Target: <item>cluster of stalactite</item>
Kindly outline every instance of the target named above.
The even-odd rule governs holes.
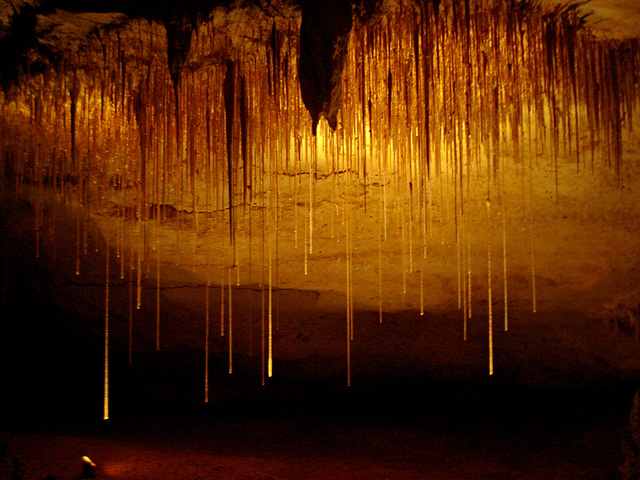
[[[231,284],[258,282],[266,289],[266,375],[272,375],[272,288],[276,286],[279,224],[283,209],[293,207],[306,269],[313,256],[318,181],[331,179],[339,229],[334,237],[344,244],[347,309],[347,349],[354,336],[354,235],[359,209],[371,207],[379,245],[376,269],[382,321],[384,290],[383,251],[402,250],[404,292],[408,275],[419,274],[420,311],[425,311],[423,283],[430,232],[445,215],[453,219],[458,271],[458,305],[464,313],[464,336],[472,313],[471,202],[482,204],[483,222],[502,231],[499,249],[488,237],[486,247],[490,345],[493,328],[492,257],[498,249],[504,258],[493,261],[503,272],[504,326],[508,327],[506,209],[503,192],[505,170],[515,168],[523,177],[523,198],[530,202],[532,160],[542,148],[551,152],[558,190],[558,161],[569,158],[579,169],[612,168],[621,183],[623,176],[622,136],[638,104],[639,40],[605,40],[591,35],[574,5],[545,10],[530,1],[423,2],[400,0],[387,3],[364,23],[355,15],[342,65],[342,100],[335,131],[322,119],[316,133],[302,99],[298,79],[300,12],[284,17],[248,19],[235,36],[215,28],[217,10],[193,32],[190,49],[178,75],[167,66],[167,33],[161,24],[136,19],[124,27],[94,31],[83,52],[65,52],[59,68],[21,77],[18,85],[2,93],[0,132],[4,178],[19,191],[27,185],[50,190],[90,211],[114,211],[122,224],[116,237],[107,240],[122,260],[121,276],[130,278],[135,306],[141,306],[141,273],[155,266],[159,289],[162,251],[155,232],[164,219],[177,217],[181,229],[187,218],[200,229],[227,230],[229,256],[205,259],[208,264],[223,266],[221,279],[206,277],[212,283],[229,284],[228,326],[231,370]],[[250,248],[248,269],[239,255],[238,230],[256,238],[259,278],[251,278]],[[535,311],[534,217],[530,207],[532,294]],[[297,204],[306,207],[299,232]],[[78,224],[78,273],[83,227]],[[158,344],[160,348],[160,297],[158,292]]]

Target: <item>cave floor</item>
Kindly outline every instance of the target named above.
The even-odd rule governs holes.
[[[629,386],[567,390],[529,390],[487,385],[451,385],[435,382],[418,389],[414,380],[401,379],[384,385],[350,388],[303,387],[264,394],[264,390],[234,406],[214,402],[198,406],[156,404],[121,407],[118,418],[107,421],[62,419],[26,422],[14,421],[0,431],[0,441],[7,445],[8,458],[18,458],[23,480],[41,480],[52,474],[58,480],[78,478],[82,470],[81,456],[88,455],[98,466],[98,479],[384,479],[595,479],[617,479],[631,391]]]

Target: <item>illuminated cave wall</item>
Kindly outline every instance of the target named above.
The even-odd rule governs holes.
[[[376,311],[383,322],[385,312],[408,310],[424,313],[429,307],[447,305],[459,309],[461,338],[467,336],[467,322],[478,309],[488,320],[489,343],[494,329],[508,329],[510,307],[536,311],[541,302],[563,302],[549,294],[560,276],[576,266],[572,282],[587,289],[599,289],[610,267],[629,260],[638,213],[637,118],[639,39],[610,40],[593,36],[576,6],[543,8],[530,1],[396,1],[383,2],[374,10],[355,5],[346,19],[343,2],[335,2],[334,18],[287,3],[215,9],[199,20],[152,21],[120,15],[61,12],[41,18],[37,30],[41,43],[55,47],[56,57],[26,56],[17,72],[17,82],[2,91],[0,134],[4,189],[28,196],[36,207],[36,255],[63,242],[76,253],[71,271],[82,276],[89,225],[98,225],[106,243],[106,317],[109,313],[109,283],[125,283],[131,287],[131,316],[144,303],[157,306],[157,348],[161,348],[161,286],[184,281],[221,286],[223,322],[231,338],[233,291],[246,285],[259,290],[269,352],[268,372],[270,376],[275,290],[292,289],[337,292],[336,306],[346,311],[346,338],[354,338],[354,311]],[[60,238],[47,214],[53,202],[78,212],[74,238]],[[611,256],[573,266],[587,248],[599,255]],[[614,246],[619,258],[604,249],[616,226]],[[572,222],[561,239],[554,220]]]

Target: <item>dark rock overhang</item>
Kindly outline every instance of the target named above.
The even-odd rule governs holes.
[[[8,13],[9,23],[0,34],[0,80],[5,90],[19,82],[20,76],[41,72],[49,68],[58,68],[63,56],[59,50],[66,40],[52,34],[55,29],[74,29],[75,40],[81,43],[83,36],[100,35],[101,30],[123,27],[132,19],[141,18],[162,24],[167,34],[167,62],[175,90],[188,54],[193,33],[215,8],[240,9],[252,6],[260,9],[268,16],[281,16],[288,6],[300,11],[301,19],[299,62],[299,78],[303,101],[311,116],[314,134],[321,116],[326,117],[329,125],[335,130],[337,123],[337,113],[341,104],[341,77],[353,12],[361,22],[369,21],[380,10],[381,0],[333,0],[321,2],[310,0],[291,1],[287,0],[248,0],[236,2],[229,0],[191,0],[178,3],[171,1],[119,1],[93,0],[89,2],[76,0],[48,0],[41,3],[25,3]],[[44,25],[38,18],[57,16],[50,24]],[[85,15],[80,17],[69,14],[60,19],[60,12]],[[72,25],[79,18],[85,22],[81,27]]]

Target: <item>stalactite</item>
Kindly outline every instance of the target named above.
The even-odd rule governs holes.
[[[502,248],[503,260],[503,293],[504,315],[504,330],[508,331],[509,324],[508,301],[508,286],[507,263],[507,254],[506,217],[506,208],[504,204],[505,200],[503,196],[502,205],[502,242],[503,250]]]
[[[156,294],[156,336],[155,343],[157,352],[160,350],[160,339],[161,317],[161,300],[160,302],[161,294],[160,265],[160,248],[157,242],[155,246],[156,252]]]
[[[229,218],[229,237],[232,243],[234,243],[235,233],[234,227],[235,223],[234,218],[234,187],[235,183],[234,174],[234,150],[235,146],[234,127],[236,96],[236,63],[230,60],[226,64],[226,73],[223,86],[225,107],[226,128],[227,170],[227,179]]]
[[[465,341],[478,290],[487,286],[492,323],[491,231],[487,242],[488,277],[471,274],[484,247],[475,243],[475,223],[492,219],[491,205],[475,185],[491,188],[494,215],[501,215],[505,330],[509,327],[507,259],[512,270],[511,229],[528,229],[533,311],[537,310],[535,244],[539,208],[535,169],[548,158],[557,203],[563,187],[560,173],[568,155],[580,170],[610,167],[621,188],[625,173],[623,131],[630,129],[638,104],[639,41],[598,39],[584,26],[576,8],[568,5],[545,9],[533,2],[499,2],[492,6],[481,0],[388,3],[374,22],[338,9],[330,13],[335,25],[313,24],[318,7],[306,1],[302,13],[254,19],[241,45],[214,23],[220,9],[207,18],[163,18],[161,24],[137,19],[118,29],[100,29],[88,38],[84,57],[66,52],[58,69],[23,77],[14,94],[0,96],[1,175],[14,182],[19,194],[34,188],[36,253],[41,254],[49,241],[43,191],[51,188],[67,205],[82,207],[75,224],[75,273],[82,274],[81,259],[88,249],[88,221],[115,210],[118,220],[113,247],[129,284],[130,359],[133,306],[142,307],[143,281],[156,266],[156,348],[160,346],[161,274],[171,252],[189,249],[193,273],[197,272],[200,250],[206,251],[204,270],[219,272],[221,335],[225,335],[225,308],[228,319],[229,371],[232,365],[232,273],[237,286],[252,283],[256,267],[260,271],[262,384],[273,374],[273,328],[279,326],[278,295],[289,233],[305,274],[316,275],[315,261],[328,238],[342,249],[344,261],[349,382],[355,310],[361,284],[360,230],[370,229],[373,244],[378,316],[381,323],[386,305],[404,302],[424,315],[429,305],[430,252],[440,244],[455,247],[458,307],[462,309]],[[520,216],[504,178],[518,171],[522,200]],[[402,300],[395,299],[391,282],[402,283]],[[224,242],[225,255],[212,255],[218,241]],[[176,245],[164,244],[167,231],[175,233]],[[209,324],[209,281],[207,277],[206,331]],[[331,210],[327,228],[321,216],[328,204]],[[314,31],[328,43],[314,46]],[[229,239],[214,236],[224,229]],[[124,272],[126,258],[130,263],[128,277]]]
[[[205,353],[204,378],[204,402],[209,403],[209,347],[210,339],[209,341],[210,327],[210,300],[209,295],[210,285],[210,281],[207,274],[207,281],[205,287],[205,330],[204,349]]]
[[[533,313],[537,313],[537,298],[535,256],[535,239],[534,216],[534,206],[533,183],[533,156],[531,153],[531,129],[530,131],[531,122],[529,122],[529,162],[528,166],[529,178],[529,215],[530,253],[531,275],[532,297],[532,309]],[[537,153],[537,134],[535,137],[536,148],[535,149]]]
[[[232,293],[231,266],[226,270],[228,270],[228,333],[228,370],[230,375],[233,371],[233,322],[232,297]]]
[[[225,333],[225,305],[224,286],[225,282],[224,267],[221,266],[220,269],[220,327],[220,336],[224,337]]]
[[[128,285],[129,294],[128,317],[128,362],[131,366],[133,362],[133,330],[134,296],[133,291],[134,282],[133,278],[134,266],[134,259],[135,253],[132,249],[129,254],[130,259]]]
[[[491,202],[489,198],[486,203],[487,207],[487,220],[488,224],[487,247],[487,289],[488,297],[487,301],[488,309],[488,335],[489,357],[489,375],[493,375],[494,371],[493,338],[493,307],[492,284],[492,266],[491,243],[491,229],[492,225],[491,208]]]
[[[105,268],[105,311],[104,334],[104,364],[103,415],[103,419],[105,420],[109,419],[109,404],[110,400],[109,395],[109,386],[110,382],[109,371],[109,357],[110,311],[110,247],[108,239],[105,246],[106,257]]]
[[[350,209],[348,205],[349,197],[348,178],[345,182],[344,202],[345,222],[346,259],[345,257],[346,281],[346,346],[347,368],[347,386],[351,386],[351,344],[353,340],[353,313],[352,288],[351,247],[352,249]]]

